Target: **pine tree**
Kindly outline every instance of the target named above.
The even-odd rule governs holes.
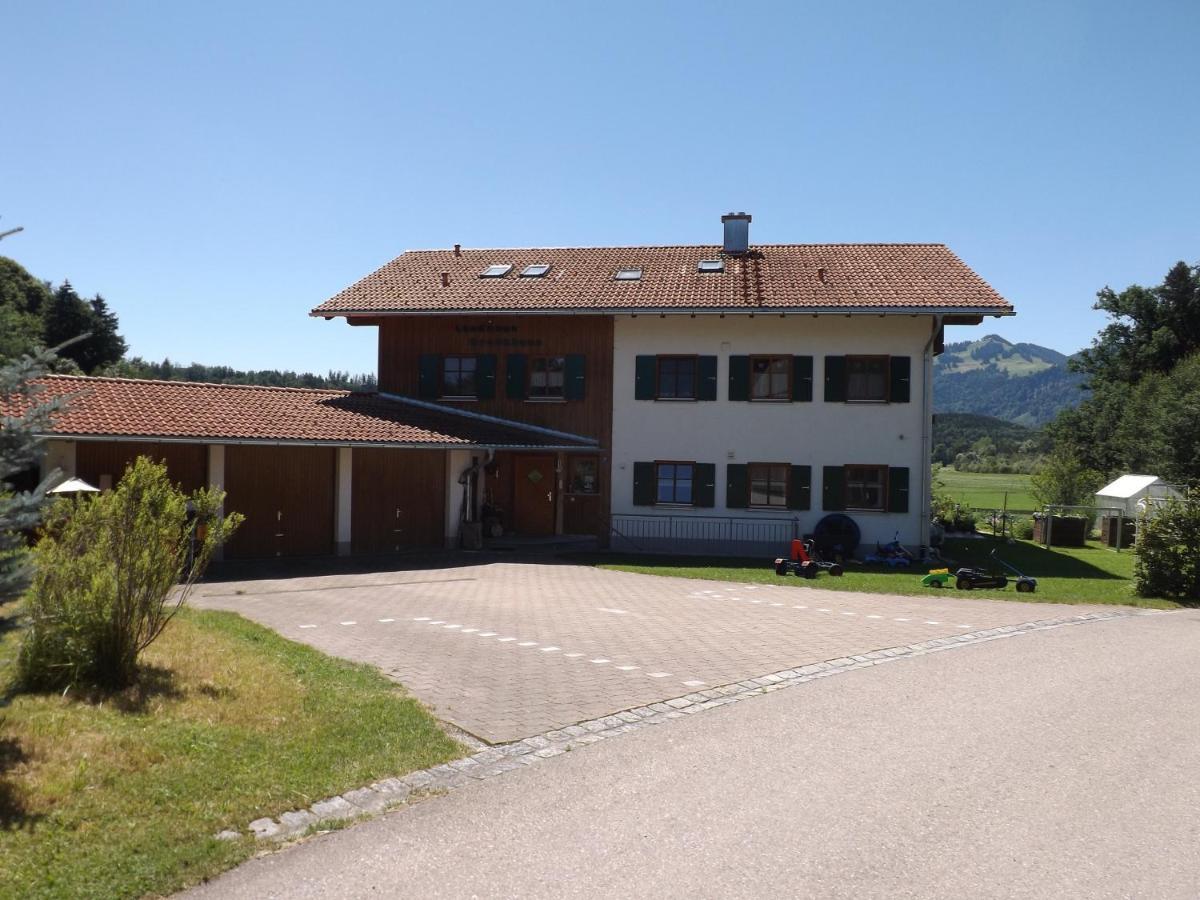
[[[60,472],[52,472],[31,492],[12,492],[12,478],[32,469],[40,459],[42,441],[37,435],[48,431],[51,415],[63,407],[62,399],[43,401],[38,398],[40,388],[32,382],[54,365],[54,353],[42,352],[34,356],[26,356],[0,369],[0,601],[19,595],[27,586],[30,574],[23,533],[37,526],[47,490],[60,478]]]

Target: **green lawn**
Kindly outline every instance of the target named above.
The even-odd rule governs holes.
[[[1005,507],[1006,493],[1008,510],[1031,511],[1037,507],[1030,491],[1030,475],[1016,474],[974,473],[959,472],[949,467],[941,469],[937,477],[944,487],[944,491],[965,507],[980,509],[1000,509]]]
[[[1037,592],[1017,595],[1011,583],[1007,589],[960,592],[952,588],[942,589],[939,596],[988,598],[1065,604],[1117,604],[1166,609],[1178,606],[1171,601],[1143,599],[1132,595],[1132,552],[1118,554],[1094,542],[1081,549],[1055,548],[1051,551],[1030,542],[1019,541],[1011,545],[991,539],[974,540],[947,540],[943,555],[952,560],[951,569],[959,565],[988,567],[988,554],[997,547],[999,556],[1039,581]],[[571,561],[617,570],[649,574],[748,583],[768,583],[842,590],[909,595],[931,595],[936,589],[921,586],[921,578],[930,570],[929,566],[893,569],[876,565],[848,563],[844,577],[832,577],[822,572],[815,581],[777,576],[769,559],[713,559],[701,557],[595,553],[571,555]]]
[[[243,828],[257,816],[274,815],[377,780],[445,762],[464,753],[423,708],[374,669],[336,660],[229,613],[184,611],[145,655],[148,666],[141,688],[101,698],[0,694],[0,897],[136,897],[169,893],[237,864],[256,850],[251,839],[223,843],[212,836],[225,827]],[[18,639],[12,607],[0,608],[0,690],[9,682]]]

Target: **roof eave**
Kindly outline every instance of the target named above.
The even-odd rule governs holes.
[[[912,316],[923,315],[975,315],[1001,317],[1016,315],[1012,305],[1004,307],[972,306],[944,306],[901,307],[893,306],[861,307],[772,307],[768,306],[708,307],[588,307],[565,309],[541,308],[533,309],[477,308],[380,310],[364,309],[311,310],[310,317],[329,319],[340,317],[449,316],[475,315],[492,316],[570,315],[581,316],[607,315],[652,316],[684,315],[689,316],[712,315],[776,315],[780,316],[797,315],[875,316],[886,315]]]
[[[484,450],[489,449],[522,450],[595,451],[595,446],[575,444],[542,444],[498,442],[429,442],[326,440],[306,439],[225,437],[215,436],[170,436],[147,434],[112,434],[53,432],[41,432],[37,436],[44,439],[90,442],[146,442],[215,445],[301,446],[430,450]]]

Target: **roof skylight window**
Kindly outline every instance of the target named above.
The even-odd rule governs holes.
[[[508,274],[513,268],[512,264],[494,264],[488,266],[484,271],[480,273],[480,278],[501,278]]]
[[[723,259],[718,258],[714,259],[708,259],[700,260],[697,266],[698,273],[724,272],[725,264]]]
[[[546,275],[551,268],[550,264],[532,264],[523,268],[520,273],[520,277],[529,278],[537,278]]]
[[[641,280],[643,271],[641,267],[620,267],[616,272],[614,279],[624,281],[636,281]]]

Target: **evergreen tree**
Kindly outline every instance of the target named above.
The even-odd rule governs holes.
[[[100,367],[116,363],[123,358],[128,348],[127,343],[118,332],[118,320],[116,314],[111,311],[103,297],[98,294],[89,302],[92,312],[92,337],[86,342],[95,357],[95,362],[87,371],[93,372]]]
[[[93,322],[93,314],[89,305],[79,297],[69,281],[64,281],[53,293],[43,313],[43,340],[46,345],[55,346],[91,333]],[[75,342],[63,350],[63,356],[75,361],[85,373],[90,371],[91,354],[87,351],[88,339]]]

